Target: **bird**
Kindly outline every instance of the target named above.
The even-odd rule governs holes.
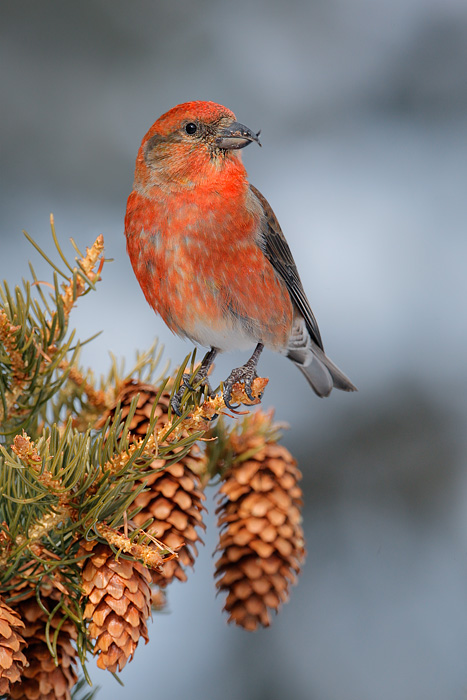
[[[261,146],[259,134],[238,121],[230,109],[211,101],[191,101],[176,106],[159,117],[144,136],[137,155],[133,188],[128,198],[125,219],[127,250],[134,272],[148,303],[174,333],[209,349],[196,373],[197,387],[205,381],[217,354],[224,351],[254,349],[250,358],[243,366],[235,368],[223,384],[223,397],[226,407],[232,408],[232,387],[237,382],[243,382],[246,395],[253,400],[252,384],[257,375],[258,360],[264,347],[285,355],[299,368],[318,397],[328,396],[333,388],[349,392],[356,391],[356,387],[326,355],[318,325],[304,290],[295,261],[274,212],[265,197],[250,183],[243,163],[241,150],[253,142]],[[193,387],[185,378],[172,400],[172,409],[180,416],[182,394]]]

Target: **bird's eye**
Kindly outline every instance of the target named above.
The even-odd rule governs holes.
[[[197,130],[197,126],[195,123],[191,122],[187,124],[186,125],[185,130],[187,134],[192,135],[194,135],[195,134]]]

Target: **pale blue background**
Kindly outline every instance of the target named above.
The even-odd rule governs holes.
[[[253,635],[227,626],[213,586],[211,553],[216,541],[212,504],[206,543],[188,583],[170,589],[170,615],[158,615],[150,629],[151,639],[122,674],[123,690],[107,673],[92,671],[103,700],[137,697],[201,700],[461,700],[467,696],[467,594],[466,353],[467,5],[464,0],[295,0],[290,2],[186,0],[168,2],[83,0],[78,2],[3,0],[0,7],[1,154],[1,275],[13,284],[28,273],[27,258],[39,259],[20,234],[23,228],[51,250],[47,216],[53,210],[61,241],[72,235],[83,247],[103,232],[108,256],[116,260],[107,266],[98,293],[83,300],[73,317],[82,339],[103,328],[104,334],[85,351],[83,360],[101,372],[109,366],[108,351],[130,359],[159,335],[175,365],[191,346],[173,337],[145,303],[124,252],[123,219],[140,138],[159,115],[180,101],[209,98],[233,109],[240,121],[262,132],[263,149],[251,146],[243,154],[252,181],[270,200],[293,250],[329,354],[360,388],[357,396],[337,393],[322,401],[312,394],[298,371],[283,358],[266,353],[259,368],[271,379],[263,405],[277,407],[277,418],[292,425],[283,441],[296,453],[305,476],[304,526],[310,554],[300,581],[271,629]],[[215,376],[220,380],[245,357],[233,354],[218,361]]]

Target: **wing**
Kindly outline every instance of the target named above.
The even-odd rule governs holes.
[[[294,259],[275,215],[267,200],[254,186],[250,185],[250,189],[262,206],[265,218],[261,233],[264,253],[270,262],[285,282],[292,300],[304,318],[307,329],[313,341],[324,351],[318,325],[303,288]]]

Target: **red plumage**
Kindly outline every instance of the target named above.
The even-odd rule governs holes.
[[[235,370],[226,382],[225,398],[230,398],[229,384],[243,379],[249,387],[256,373],[256,363],[263,345],[287,355],[302,369],[318,395],[327,395],[333,386],[352,391],[353,386],[324,354],[318,328],[304,293],[293,258],[273,213],[265,199],[250,185],[238,150],[259,137],[237,121],[231,110],[211,102],[190,102],[176,107],[158,119],[144,137],[137,157],[133,190],[128,200],[125,224],[128,252],[134,271],[148,302],[163,319],[172,331],[214,349],[203,368],[204,374],[217,351],[257,346],[256,356],[242,368]]]

